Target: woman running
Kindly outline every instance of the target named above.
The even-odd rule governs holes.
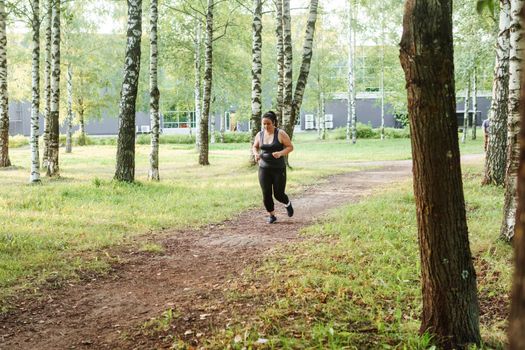
[[[294,211],[292,205],[288,197],[285,193],[286,181],[286,166],[284,157],[293,151],[293,146],[289,137],[284,130],[277,128],[277,119],[276,115],[272,110],[263,115],[262,120],[262,130],[256,135],[252,149],[255,159],[259,165],[259,171],[258,176],[263,195],[264,206],[270,215],[267,222],[271,224],[277,220],[275,213],[274,202],[272,196],[277,200],[285,205],[289,217],[293,217]]]

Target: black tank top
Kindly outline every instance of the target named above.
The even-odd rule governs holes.
[[[275,127],[273,142],[270,144],[264,144],[264,130],[261,130],[260,134],[260,138],[261,160],[259,164],[260,168],[286,168],[284,157],[274,158],[272,154],[274,152],[282,151],[284,149],[284,145],[279,141],[278,137],[279,129]]]

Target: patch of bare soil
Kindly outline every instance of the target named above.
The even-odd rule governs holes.
[[[158,254],[138,252],[129,248],[119,251],[120,261],[108,275],[102,277],[92,276],[79,284],[66,286],[57,290],[47,289],[42,298],[18,300],[16,310],[0,315],[0,349],[149,349],[170,347],[171,339],[148,337],[142,328],[147,321],[163,314],[168,319],[176,315],[175,334],[198,345],[210,332],[226,325],[232,312],[240,309],[247,312],[255,308],[256,300],[237,304],[229,303],[226,291],[232,283],[237,283],[246,268],[259,265],[275,246],[299,241],[298,230],[320,219],[328,210],[370,195],[377,188],[410,176],[410,161],[376,163],[379,169],[349,173],[328,178],[326,183],[308,187],[302,194],[292,198],[295,210],[294,217],[288,218],[282,205],[276,205],[279,210],[277,223],[272,225],[265,224],[266,215],[263,209],[246,211],[231,220],[194,230],[178,230],[160,234],[155,242],[164,246],[164,251]],[[249,288],[258,288],[256,283]]]

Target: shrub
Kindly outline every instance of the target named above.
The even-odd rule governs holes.
[[[251,133],[249,132],[225,132],[224,135],[224,143],[250,143],[251,141]],[[220,142],[220,133],[216,131],[215,136],[217,142]]]
[[[9,147],[14,148],[20,147],[24,146],[29,145],[29,138],[26,137],[22,135],[16,135],[14,136],[10,136],[9,139]]]

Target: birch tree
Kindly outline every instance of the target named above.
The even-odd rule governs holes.
[[[40,182],[40,177],[39,142],[39,118],[40,96],[40,17],[39,0],[32,0],[31,6],[32,8],[32,19],[31,23],[32,35],[32,66],[31,70],[32,74],[32,89],[31,112],[31,131],[30,135],[31,153],[31,162],[30,183],[36,183]]]
[[[9,167],[11,164],[9,156],[9,125],[8,102],[7,75],[7,45],[6,24],[7,16],[5,6],[5,0],[0,0],[0,167]]]
[[[203,96],[203,113],[200,124],[200,139],[201,143],[199,151],[199,165],[209,165],[208,154],[209,156],[209,138],[208,127],[210,111],[212,86],[212,81],[213,75],[212,71],[213,65],[213,26],[214,0],[207,0],[206,22],[205,49],[204,87]]]
[[[476,140],[477,134],[476,129],[477,131],[477,98],[478,94],[477,87],[477,69],[475,66],[474,68],[472,80],[472,107],[474,112],[472,122],[472,140]]]
[[[469,125],[469,111],[470,105],[469,107],[470,99],[470,77],[466,79],[468,80],[466,89],[465,90],[464,110],[463,121],[462,144],[463,143],[465,143],[467,138],[468,131]]]
[[[282,0],[282,25],[283,47],[283,88],[282,123],[281,125],[288,134],[290,127],[292,110],[293,96],[293,54],[291,30],[290,0]]]
[[[252,42],[252,83],[251,106],[252,113],[251,114],[251,143],[253,144],[256,135],[261,129],[261,120],[262,110],[261,93],[262,89],[261,85],[262,65],[262,0],[254,0],[253,3],[254,8],[253,13],[252,33],[253,37]],[[250,153],[250,163],[254,166],[256,163],[255,158],[252,151]]]
[[[285,99],[284,104],[285,104],[284,123],[284,128],[288,135],[292,138],[296,120],[299,115],[301,106],[310,69],[310,66],[313,53],[313,41],[317,16],[318,0],[311,0],[309,10],[303,47],[302,60],[300,70],[290,107],[287,104],[289,89],[291,89],[291,34],[287,29],[283,30],[285,36]],[[289,15],[289,7],[285,9],[283,5],[283,22],[285,22],[284,18]],[[289,2],[284,0],[283,4]],[[286,57],[290,56],[289,61]]]
[[[151,0],[150,9],[150,109],[151,131],[151,141],[150,168],[148,178],[151,180],[160,181],[159,170],[159,131],[160,127],[159,106],[160,93],[158,86],[158,71],[157,73],[158,50],[157,41],[158,37],[157,33],[158,13],[158,0]],[[190,124],[190,131],[191,129],[191,122]]]
[[[72,153],[72,132],[73,112],[72,108],[73,100],[73,73],[71,63],[67,67],[67,81],[66,79],[67,87],[67,105],[66,128],[66,140],[65,153]]]
[[[503,218],[500,233],[502,238],[509,240],[513,239],[515,222],[515,215],[517,207],[517,175],[519,160],[519,144],[518,140],[520,129],[519,103],[520,95],[521,69],[523,58],[524,42],[523,37],[524,33],[520,15],[523,9],[525,0],[511,0],[510,48],[509,65],[509,82],[507,138],[507,161],[505,179],[505,195],[503,213]]]
[[[511,295],[511,305],[510,309],[508,334],[509,338],[509,349],[514,350],[525,349],[525,214],[525,129],[521,128],[519,137],[520,151],[520,155],[518,175],[518,194],[519,202],[516,215],[516,226],[515,235],[513,239],[514,251],[514,270],[513,283]],[[525,104],[520,102],[520,114],[521,124],[525,125]],[[525,101],[525,82],[521,82],[521,102]],[[524,18],[522,13],[520,22],[524,24]]]
[[[124,77],[122,85],[119,112],[119,126],[116,171],[114,177],[115,180],[128,182],[133,182],[135,173],[135,120],[136,102],[140,69],[142,24],[141,18],[142,12],[142,0],[127,0],[128,12],[127,41],[124,68]]]
[[[348,93],[347,114],[346,137],[347,142],[352,138],[352,143],[356,143],[355,103],[355,91],[354,68],[354,59],[353,32],[353,14],[351,0],[349,0],[348,3],[348,61]]]
[[[49,138],[47,172],[47,176],[52,177],[60,176],[59,169],[59,113],[60,91],[60,0],[53,0],[52,17],[52,30],[51,34],[52,38],[51,49],[51,94],[49,126]]]
[[[489,141],[488,147],[485,158],[484,175],[483,184],[504,185],[507,154],[506,155],[508,110],[509,76],[510,34],[510,0],[500,0],[499,13],[499,27],[496,45],[496,57],[495,62],[491,104],[489,115],[490,128]]]
[[[201,34],[201,22],[197,19],[195,22],[194,52],[194,105],[196,125],[196,146],[198,151],[200,152],[200,146],[201,145],[200,136],[201,109],[202,100],[201,102]]]
[[[384,140],[385,136],[385,84],[384,80],[385,76],[385,41],[384,18],[384,11],[385,13],[384,4],[384,0],[381,0],[380,20],[381,30],[381,49],[380,56],[381,54],[380,61],[381,68],[380,79],[381,101],[381,117],[380,136],[381,140]]]
[[[276,38],[277,64],[277,87],[276,110],[278,125],[282,125],[283,121],[283,114],[284,80],[284,54],[283,17],[283,0],[275,0],[276,14],[276,32],[275,30]]]
[[[44,75],[44,99],[45,103],[44,112],[44,134],[43,138],[44,142],[44,148],[42,165],[47,169],[49,157],[49,132],[51,113],[51,66],[52,56],[51,52],[52,42],[52,13],[54,0],[47,0],[47,8],[45,34],[45,52]]]
[[[420,333],[430,333],[444,349],[465,348],[470,344],[480,344],[479,319],[479,309],[476,288],[476,276],[470,251],[460,164],[459,144],[457,135],[452,28],[452,0],[432,1],[406,0],[402,37],[400,45],[400,58],[406,80],[413,160],[413,182],[417,217],[421,264],[422,298],[423,304]]]

